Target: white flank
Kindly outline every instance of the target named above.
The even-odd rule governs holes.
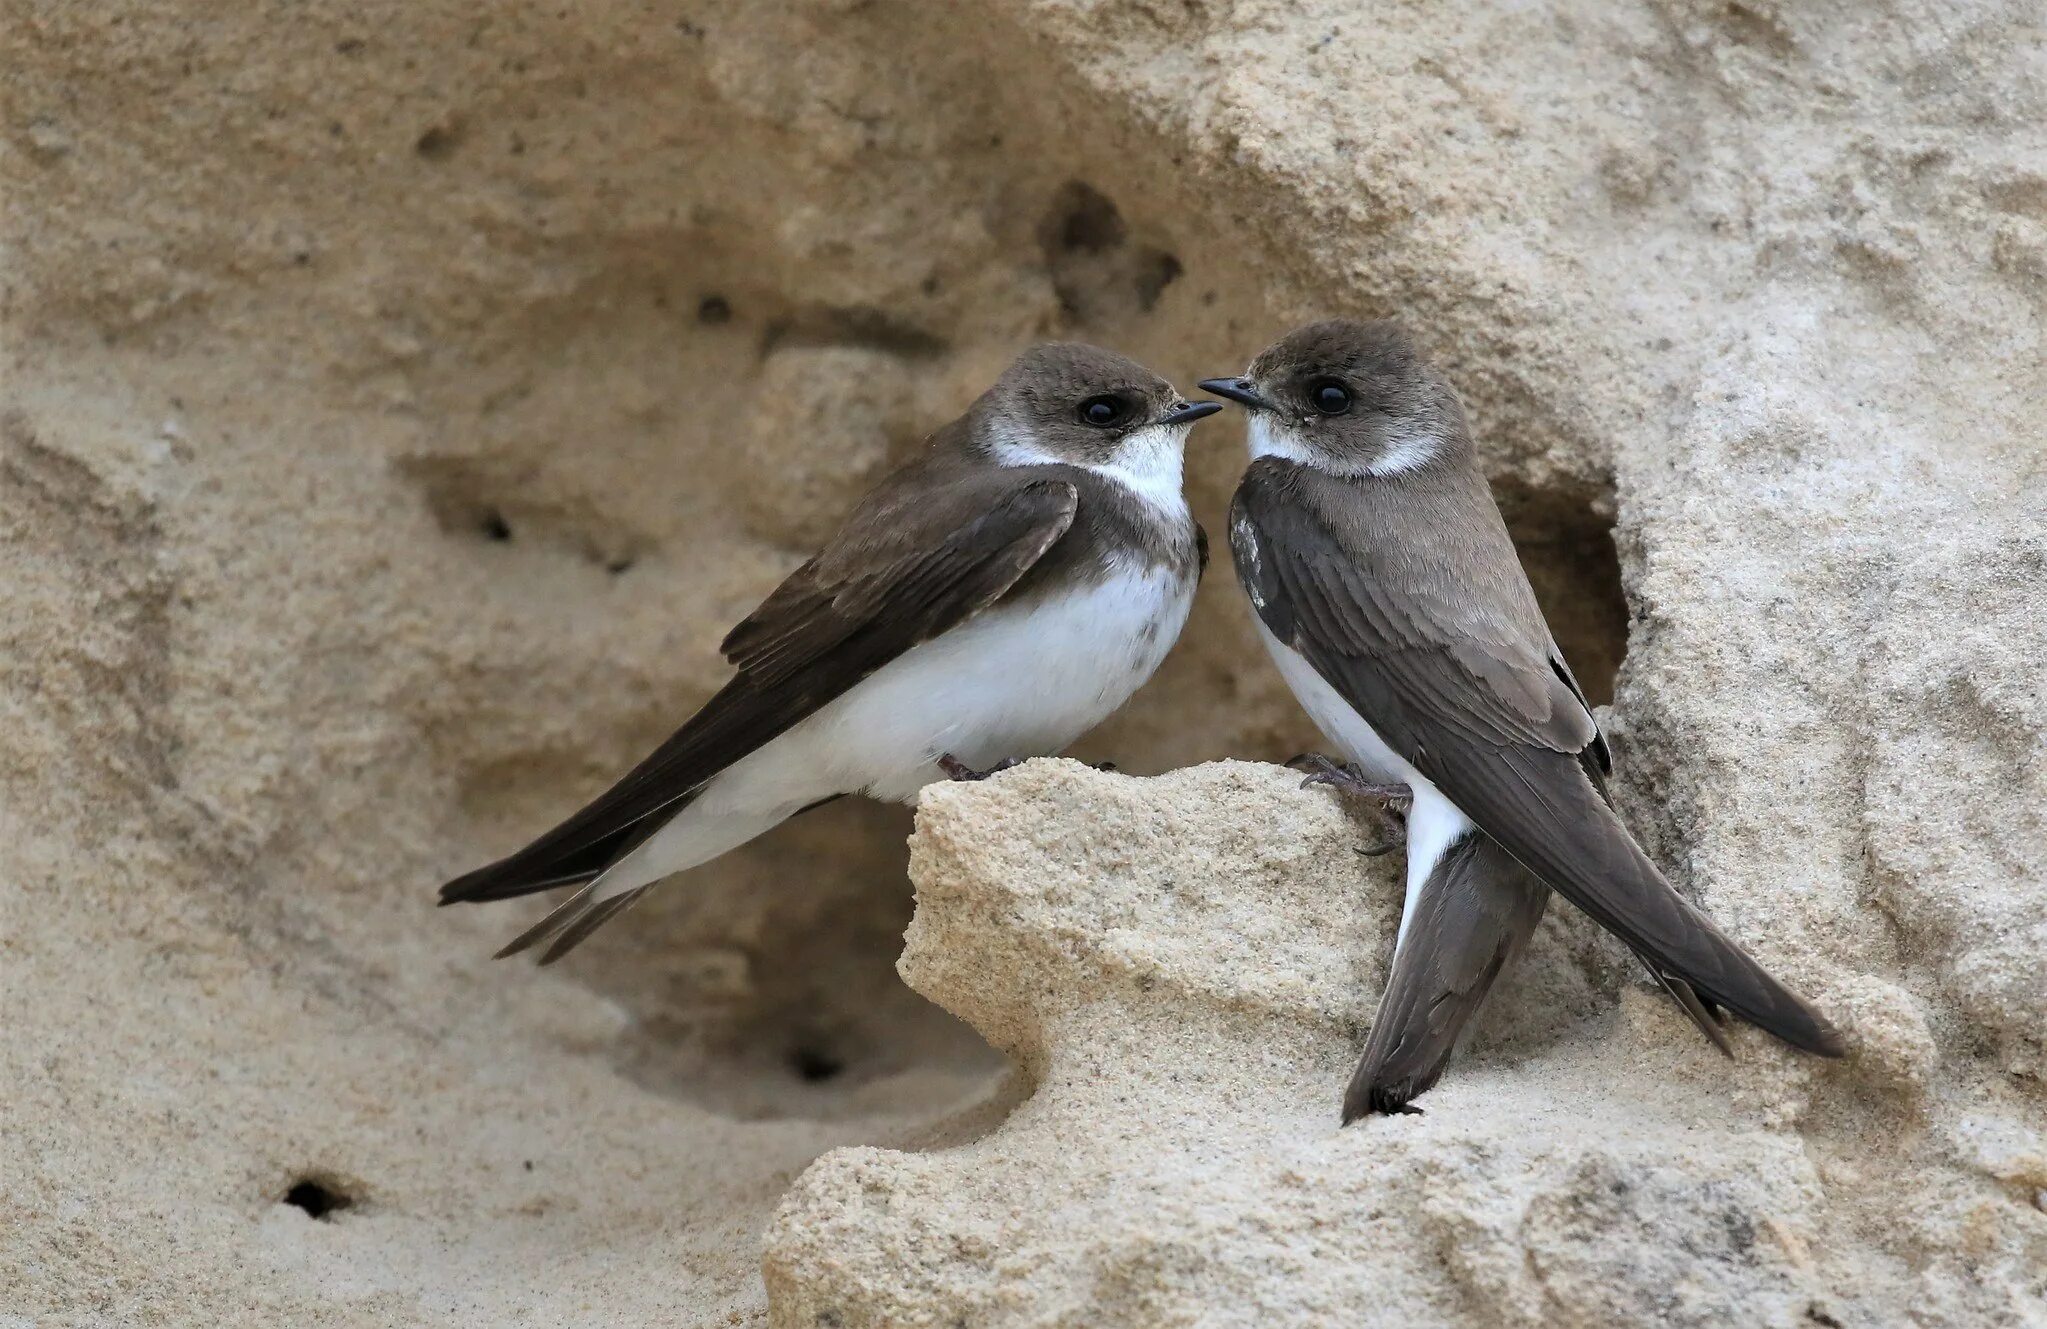
[[[1115,711],[1153,674],[1179,635],[1192,602],[1194,580],[1160,567],[1117,571],[1093,588],[1051,596],[1023,607],[995,607],[903,655],[783,735],[716,776],[697,799],[600,879],[591,899],[605,900],[708,860],[752,838],[821,798],[848,792],[909,803],[925,784],[944,778],[935,758],[946,753],[980,770],[1006,759],[1058,753]]]
[[[1377,781],[1405,783],[1413,790],[1414,802],[1407,819],[1406,877],[1403,911],[1396,940],[1396,954],[1425,883],[1444,852],[1474,824],[1430,781],[1386,744],[1381,737],[1302,656],[1273,636],[1261,621],[1257,623],[1260,636],[1292,691],[1321,731],[1369,777]]]

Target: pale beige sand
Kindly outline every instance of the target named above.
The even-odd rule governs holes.
[[[1275,767],[1222,762],[1147,780],[1099,774],[1072,762],[1035,762],[988,785],[927,790],[912,856],[920,903],[901,968],[913,986],[961,1014],[1026,1068],[1035,1092],[990,1136],[945,1152],[842,1149],[811,1167],[782,1205],[767,1248],[774,1325],[1122,1324],[1617,1325],[2034,1324],[2039,1310],[2047,1225],[2038,1207],[2047,1161],[2026,1099],[1989,1080],[1941,1085],[1961,1059],[1936,1049],[1923,1005],[1832,951],[1759,934],[1751,944],[1844,1020],[1854,1051],[1838,1066],[1795,1057],[1748,1030],[1735,1035],[1738,1061],[1723,1061],[1619,949],[1559,908],[1485,1015],[1471,1048],[1415,1115],[1337,1126],[1337,1105],[1380,983],[1403,889],[1396,866],[1357,855],[1360,832],[1334,797]]]
[[[1126,839],[1226,782],[1306,845],[1342,830],[1268,772],[1225,767],[1150,785],[1038,769],[936,802],[922,861],[926,942],[1060,881],[1028,860],[1055,805],[1096,886],[981,935],[973,977],[921,942],[918,983],[1004,1040],[1039,1027],[1048,1086],[969,1155],[833,1155],[775,1223],[769,1264],[785,1320],[1155,1324],[1277,1307],[1352,1323],[1682,1323],[1726,1307],[1747,1322],[1994,1324],[2041,1318],[2047,876],[2041,326],[2047,303],[2047,113],[2027,6],[1640,3],[1607,9],[1066,0],[375,5],[9,0],[0,14],[0,556],[0,1324],[694,1324],[767,1318],[760,1236],[790,1181],[823,1149],[975,1137],[1012,1101],[996,1054],[892,973],[910,911],[900,810],[833,807],[666,892],[556,973],[485,961],[530,909],[433,911],[432,887],[600,788],[723,678],[714,643],[869,481],[1035,338],[1112,343],[1191,384],[1309,315],[1406,311],[1458,380],[1563,643],[1598,691],[1615,675],[1622,799],[1654,853],[1726,924],[1853,1026],[1857,1059],[1816,1077],[1755,1047],[1735,1071],[1703,1057],[1608,946],[1561,917],[1479,1048],[1415,1122],[1331,1135],[1336,1088],[1383,960],[1383,878],[1338,899],[1228,837],[1240,809],[1209,800],[1174,862],[1216,864],[1187,912],[1137,908],[1156,883],[1116,867]],[[1280,759],[1311,741],[1219,567],[1160,681],[1083,750],[1143,774],[1228,756]],[[1114,925],[1183,999],[1133,998],[1052,1024],[1015,986],[1053,935],[1062,983],[1122,995],[1095,931]],[[1242,455],[1227,421],[1201,427],[1189,479],[1212,533]],[[830,1215],[859,1167],[903,1212],[861,1234]],[[358,1199],[326,1223],[279,1201],[308,1174]],[[960,1261],[1016,1259],[1042,1275],[990,1283]]]

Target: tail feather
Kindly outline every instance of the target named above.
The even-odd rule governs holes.
[[[496,953],[493,958],[507,958],[525,951],[543,942],[551,942],[538,961],[543,966],[552,964],[577,946],[605,923],[638,901],[651,887],[643,886],[614,895],[599,896],[599,883],[593,881],[554,909]]]
[[[651,887],[640,887],[595,903],[565,924],[538,961],[541,966],[551,965],[579,945],[600,927],[638,902]]]
[[[1718,1007],[1703,1001],[1691,985],[1681,978],[1663,972],[1644,957],[1643,962],[1653,976],[1705,1036],[1724,1055],[1732,1060],[1734,1053],[1723,1027],[1723,1021]]]
[[[1345,1125],[1366,1114],[1410,1111],[1409,1102],[1432,1087],[1442,1075],[1460,1036],[1483,1003],[1493,983],[1526,945],[1546,907],[1550,891],[1490,838],[1473,831],[1454,842],[1438,858],[1414,903],[1365,1049],[1344,1097],[1343,1118]]]
[[[602,868],[585,871],[565,871],[553,876],[529,876],[503,870],[500,864],[492,864],[451,881],[442,887],[438,903],[443,906],[456,903],[484,903],[516,898],[566,886],[587,884]]]

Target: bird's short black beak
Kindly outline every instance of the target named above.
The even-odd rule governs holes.
[[[1250,380],[1245,378],[1215,378],[1201,381],[1198,385],[1203,390],[1236,402],[1250,409],[1272,409],[1271,403],[1258,394]]]
[[[1190,423],[1222,410],[1221,403],[1205,401],[1193,403],[1182,403],[1160,420],[1163,425],[1174,425]]]

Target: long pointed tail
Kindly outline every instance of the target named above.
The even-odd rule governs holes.
[[[1521,951],[1544,913],[1550,891],[1490,838],[1472,830],[1442,852],[1414,903],[1364,1053],[1345,1094],[1342,1119],[1346,1125],[1364,1114],[1409,1111],[1408,1103],[1438,1082],[1459,1038],[1498,977]]]

